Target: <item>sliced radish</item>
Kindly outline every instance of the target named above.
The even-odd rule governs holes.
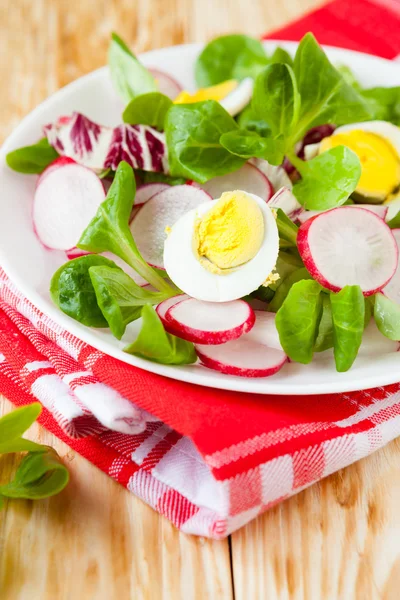
[[[254,342],[266,345],[266,346],[283,351],[280,341],[278,332],[275,325],[275,313],[273,313],[261,310],[255,310],[255,317],[256,315],[255,323],[250,332],[246,334],[246,338]]]
[[[285,187],[292,189],[293,185],[291,180],[283,167],[279,166],[270,165],[266,160],[257,158],[253,158],[248,162],[255,166],[266,176],[273,188],[273,192],[277,192],[280,188]]]
[[[51,163],[46,168],[40,175],[37,181],[36,188],[43,182],[47,175],[51,173],[53,170],[75,162],[72,158],[65,156],[60,156]]]
[[[228,174],[214,178],[203,184],[203,189],[211,195],[215,199],[219,198],[224,192],[238,190],[242,190],[246,192],[254,194],[267,201],[273,196],[273,188],[266,175],[253,165],[247,162],[238,170]]]
[[[383,289],[382,291],[385,296],[397,303],[400,304],[400,261],[393,276],[387,285]],[[399,251],[400,251],[400,229],[393,229],[392,233],[394,237]]]
[[[388,207],[384,205],[361,204],[357,204],[357,208],[363,208],[372,212],[380,217],[380,218],[385,219],[388,211]],[[304,223],[305,222],[312,217],[327,211],[308,210],[298,214],[297,218],[300,223]]]
[[[148,184],[144,184],[139,187],[136,192],[134,207],[137,207],[145,203],[157,193],[166,189],[170,187],[167,183],[149,183]]]
[[[133,236],[140,252],[145,260],[150,264],[159,268],[164,268],[163,258],[164,244],[166,237],[166,228],[173,226],[180,217],[189,211],[210,200],[210,196],[205,191],[189,185],[180,185],[178,186],[171,186],[155,195],[143,205],[134,217],[130,225]]]
[[[58,168],[53,168],[42,180],[35,190],[32,216],[35,231],[43,245],[53,249],[68,250],[76,246],[82,233],[96,213],[98,208],[105,198],[105,191],[101,181],[95,173],[89,169],[76,163],[70,163]]]
[[[253,310],[246,302],[239,300],[223,303],[206,302],[190,298],[169,307],[165,315],[165,319],[178,333],[179,337],[195,343],[206,344],[221,344],[238,338],[245,333],[249,332],[255,323],[255,315]]]
[[[69,260],[72,260],[86,255],[91,253],[76,247],[74,247],[66,251],[66,255]]]
[[[287,361],[287,357],[283,351],[273,348],[264,345],[253,341],[244,336],[236,340],[231,341],[221,345],[195,345],[196,352],[202,364],[207,367],[222,373],[244,377],[265,377],[270,376],[278,372]]]
[[[298,201],[290,189],[286,187],[282,187],[281,189],[276,192],[268,202],[269,208],[278,208],[282,209],[285,214],[292,218],[296,217],[303,212],[303,208]]]
[[[164,72],[154,68],[149,68],[149,70],[155,79],[158,86],[160,92],[172,100],[174,100],[183,89],[181,85],[170,75]]]
[[[170,333],[174,335],[178,335],[180,333],[174,328],[173,324],[166,320],[166,314],[169,309],[175,305],[189,298],[186,294],[182,294],[167,299],[162,302],[156,307],[156,311],[159,317],[162,322],[165,329]]]
[[[323,286],[333,291],[340,291],[345,285],[359,285],[365,296],[371,295],[385,287],[395,273],[398,262],[398,248],[392,232],[382,219],[369,210],[353,206],[343,206],[312,217],[300,226],[297,239],[298,249],[306,267],[312,276]]]

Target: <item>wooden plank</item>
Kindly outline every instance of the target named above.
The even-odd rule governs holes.
[[[373,600],[377,599],[394,600],[399,598],[400,574],[400,479],[398,469],[400,458],[400,440],[395,440],[385,448],[365,459],[329,477],[278,506],[234,534],[231,538],[235,596],[237,600],[252,598],[270,598],[276,600]]]

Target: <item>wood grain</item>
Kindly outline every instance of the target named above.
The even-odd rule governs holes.
[[[230,561],[228,542],[212,542],[180,534],[167,521],[72,451],[50,434],[34,426],[29,434],[31,438],[53,445],[68,464],[71,472],[71,484],[59,497],[41,502],[10,501],[0,515],[0,600],[60,600],[199,599],[282,600],[397,600],[400,595],[400,484],[400,442],[396,441],[376,454],[310,488],[256,520],[232,536]],[[0,5],[0,106],[0,141],[6,137],[26,113],[59,87],[103,64],[111,30],[117,30],[137,52],[178,43],[208,40],[218,34],[235,31],[257,35],[276,28],[318,4],[318,0],[37,0],[1,0]],[[0,481],[8,480],[16,464],[14,456],[0,459]],[[11,410],[8,401],[0,398],[0,412]]]

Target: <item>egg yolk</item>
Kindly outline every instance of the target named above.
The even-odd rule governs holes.
[[[208,212],[198,219],[195,225],[193,240],[194,251],[204,268],[215,274],[225,274],[246,263],[256,256],[261,247],[264,237],[264,219],[260,208],[255,200],[242,191],[224,192],[221,197]]]
[[[193,103],[211,99],[212,100],[220,101],[233,91],[238,86],[238,82],[235,80],[229,80],[214,86],[200,89],[192,94],[187,91],[183,91],[175,98],[174,103],[177,104],[182,104]]]
[[[373,198],[383,201],[400,183],[400,165],[399,158],[395,150],[389,141],[383,137],[371,132],[360,130],[354,130],[341,133],[322,139],[320,146],[320,153],[337,146],[342,145],[346,146],[356,153],[360,160],[361,164],[361,176],[355,192],[363,196]]]

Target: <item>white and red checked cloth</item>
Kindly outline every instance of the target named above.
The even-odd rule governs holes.
[[[264,396],[215,390],[168,379],[130,366],[106,355],[66,332],[35,308],[18,291],[0,268],[0,391],[18,406],[39,399],[45,408],[39,420],[44,426],[101,469],[169,519],[184,532],[217,538],[224,537],[273,505],[329,474],[369,454],[400,434],[400,384],[361,392],[304,397]],[[400,5],[394,0],[381,0],[380,5],[364,0],[337,0],[270,37],[298,39],[309,30],[314,31],[319,41],[394,58],[400,53],[400,39],[394,35],[400,24]]]

